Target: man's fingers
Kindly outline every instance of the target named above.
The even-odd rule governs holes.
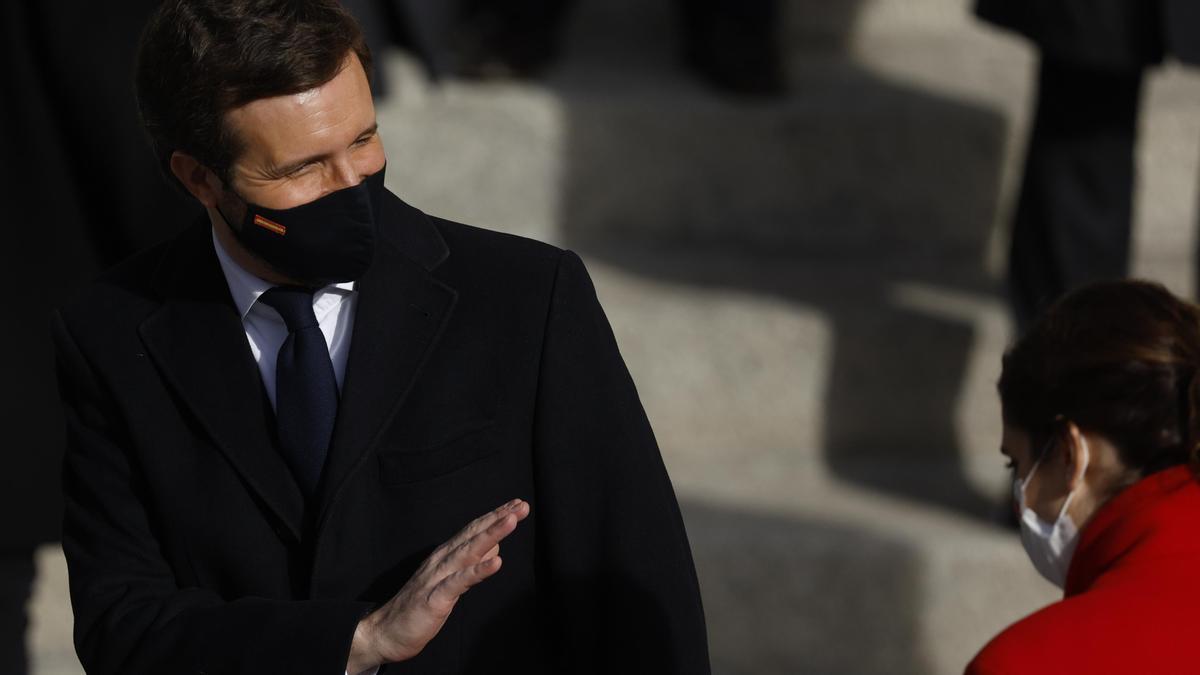
[[[517,525],[529,515],[531,509],[527,503],[522,502],[487,528],[469,539],[465,548],[465,554],[471,562],[482,559],[490,549],[496,546],[516,529]]]
[[[502,558],[496,556],[461,570],[448,576],[436,585],[430,594],[430,604],[435,607],[453,605],[468,589],[495,574],[500,568],[502,564]]]
[[[510,513],[495,521],[491,526],[460,545],[446,554],[435,569],[435,574],[442,576],[448,576],[482,561],[486,553],[499,545],[501,541],[515,530],[518,522],[516,517]]]
[[[527,504],[519,499],[514,499],[504,505],[473,520],[448,542],[451,549],[464,542],[485,529],[501,518],[523,507],[527,509]]]
[[[483,531],[477,534],[468,541],[461,554],[466,564],[471,564],[482,559],[487,552],[498,545],[505,538],[516,529],[519,519],[513,514],[507,514]]]
[[[529,504],[519,499],[514,499],[506,504],[474,520],[436,551],[431,557],[430,563],[435,567],[452,557],[456,557],[470,543],[473,538],[486,531],[511,514],[516,514],[517,521],[523,520],[530,512]]]
[[[482,532],[510,514],[516,514],[518,521],[523,519],[529,512],[529,504],[519,499],[515,499],[475,520],[462,530],[456,538],[462,541],[468,540]]]
[[[482,561],[488,560],[498,555],[500,550],[499,543],[482,556]]]

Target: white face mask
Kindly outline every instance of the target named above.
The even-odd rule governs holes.
[[[1078,528],[1066,512],[1075,494],[1075,489],[1070,492],[1054,523],[1048,523],[1040,518],[1025,502],[1025,489],[1041,462],[1039,458],[1023,481],[1015,477],[1013,484],[1014,500],[1019,504],[1020,512],[1019,524],[1022,544],[1037,571],[1048,580],[1060,588],[1064,588],[1068,569],[1078,540]],[[1077,475],[1081,481],[1090,460],[1086,443],[1081,437],[1082,461]],[[1042,459],[1048,453],[1043,452]]]

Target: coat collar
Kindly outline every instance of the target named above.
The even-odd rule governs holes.
[[[162,299],[160,306],[138,328],[147,351],[181,400],[247,484],[298,541],[303,536],[304,498],[273,441],[273,420],[265,403],[261,378],[250,351],[240,317],[218,264],[206,216],[178,237],[167,250],[156,273],[154,284]]]
[[[298,542],[307,528],[304,498],[274,443],[273,419],[265,402],[261,377],[249,349],[241,319],[213,249],[207,217],[201,219],[171,243],[152,281],[162,303],[138,328],[144,344],[167,381],[248,486]],[[431,219],[387,192],[380,220],[380,238],[375,263],[357,284],[359,298],[339,413],[316,508],[322,521],[354,470],[364,462],[383,427],[403,401],[449,317],[458,294],[431,274],[449,255],[448,247]]]
[[[382,238],[373,266],[357,285],[359,296],[338,417],[319,493],[319,524],[323,524],[350,477],[368,457],[384,428],[402,405],[450,317],[457,300],[457,292],[431,274],[450,254],[441,234],[429,217],[387,192],[382,215]]]
[[[1177,466],[1147,476],[1118,494],[1102,506],[1083,529],[1069,569],[1066,585],[1066,598],[1082,593],[1093,587],[1103,575],[1117,568],[1135,569],[1138,562],[1184,551],[1200,552],[1200,543],[1195,536],[1195,524],[1200,515],[1200,485],[1189,466]],[[1151,576],[1157,571],[1148,570]]]

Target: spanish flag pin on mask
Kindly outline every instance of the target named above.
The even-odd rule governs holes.
[[[245,216],[239,220],[226,219],[241,243],[278,272],[302,284],[317,287],[335,283],[356,280],[365,273],[373,261],[377,234],[377,214],[384,188],[385,167],[358,184],[323,196],[311,202],[287,209],[270,209],[241,198],[246,205]]]

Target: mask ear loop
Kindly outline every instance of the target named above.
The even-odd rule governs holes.
[[[1063,419],[1062,415],[1056,415],[1051,425],[1051,430],[1048,435],[1046,442],[1041,445],[1034,462],[1030,470],[1024,479],[1018,479],[1021,489],[1022,498],[1024,496],[1025,488],[1036,472],[1044,458],[1048,455],[1055,442],[1055,433],[1054,426]]]
[[[1021,501],[1024,502],[1025,492],[1028,484],[1044,459],[1048,456],[1054,444],[1057,430],[1052,430],[1046,443],[1043,444],[1033,465],[1024,479],[1019,479]],[[1073,482],[1082,481],[1087,467],[1090,462],[1090,454],[1086,439],[1081,433],[1080,440],[1082,444],[1083,456],[1081,467],[1073,478]],[[1059,518],[1064,513],[1077,490],[1073,487],[1060,511]],[[1052,426],[1056,426],[1067,418],[1060,414],[1055,416]]]
[[[219,198],[215,208],[226,224],[234,234],[239,234],[242,230],[242,221],[230,219],[221,207],[221,200]],[[239,194],[231,188],[225,187],[224,191],[232,195],[242,203],[244,211],[243,214],[243,220],[250,209],[250,202],[246,200]]]
[[[218,213],[230,229],[235,235],[241,233],[243,222],[251,210],[251,202],[244,197],[233,188],[231,179],[227,180],[221,177],[221,173],[214,171],[221,185],[221,194],[218,198],[215,208]],[[241,202],[243,210],[243,218],[239,220],[229,218],[222,207],[222,202],[225,195],[232,195],[237,201]]]
[[[1019,485],[1020,485],[1021,499],[1023,504],[1025,500],[1025,494],[1026,488],[1039,466],[1045,454],[1044,450],[1043,452],[1034,463],[1029,472],[1024,479],[1018,479]]]
[[[215,207],[216,210],[229,229],[236,234],[240,231],[240,223],[236,224],[224,213],[219,203]]]

